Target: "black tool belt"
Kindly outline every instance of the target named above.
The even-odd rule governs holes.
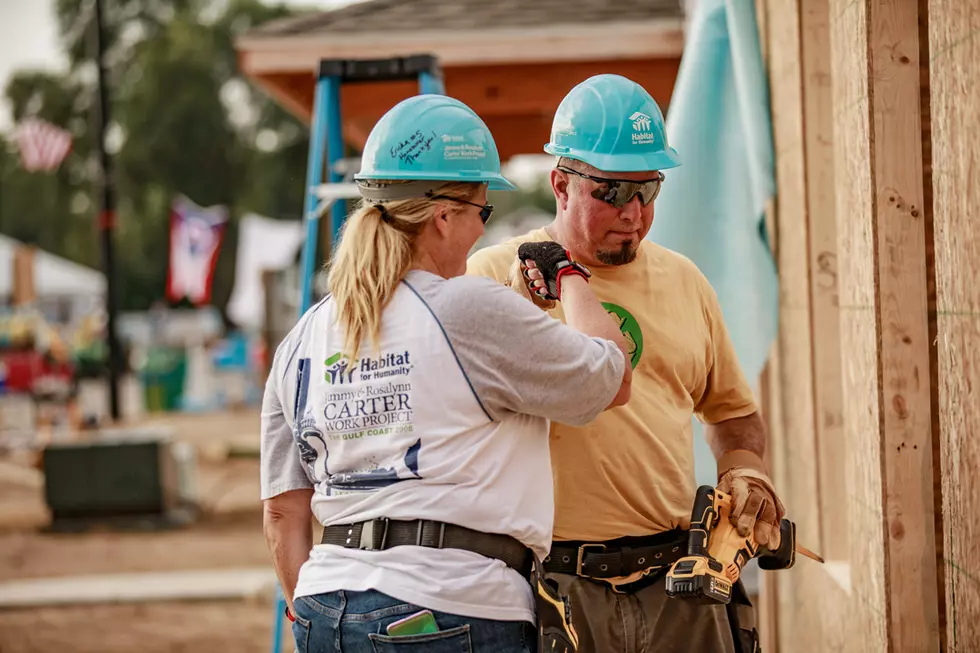
[[[509,535],[486,533],[447,523],[427,520],[398,521],[382,518],[356,523],[324,527],[320,543],[335,545],[347,548],[378,551],[408,545],[442,549],[462,549],[500,560],[526,577],[530,577],[533,555],[527,547]]]
[[[534,591],[538,630],[538,645],[537,650],[543,653],[575,653],[579,644],[578,635],[572,623],[571,606],[568,597],[561,594],[555,581],[547,578],[540,560],[535,557],[531,581]]]
[[[544,568],[549,573],[561,573],[602,579],[626,576],[648,569],[669,566],[685,555],[687,550],[688,534],[686,530],[676,529],[650,536],[626,537],[604,542],[588,542],[570,541],[554,542],[549,555],[544,561]]]
[[[731,601],[726,605],[726,609],[730,624],[736,653],[760,653],[761,649],[756,621],[755,611],[740,578],[733,586],[733,595]]]

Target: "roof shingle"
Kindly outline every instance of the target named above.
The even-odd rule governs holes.
[[[683,19],[682,0],[369,0],[331,11],[301,15],[271,22],[251,30],[246,37],[278,37],[365,33],[452,30],[478,30],[571,25],[595,25],[612,22],[638,22],[662,19]]]

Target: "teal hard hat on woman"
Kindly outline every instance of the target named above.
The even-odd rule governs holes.
[[[372,129],[363,152],[360,172],[354,178],[366,199],[397,199],[422,196],[437,189],[441,182],[466,182],[487,183],[490,190],[516,190],[515,186],[502,176],[499,156],[493,137],[483,120],[471,109],[459,100],[444,95],[420,95],[403,100],[387,112]],[[399,184],[395,196],[378,189],[378,180],[398,180],[416,182],[412,184]]]
[[[465,269],[465,255],[480,236],[494,209],[485,197],[488,190],[513,190],[517,188],[501,174],[501,161],[492,134],[483,120],[469,107],[457,99],[441,94],[422,94],[402,100],[385,113],[370,132],[362,153],[361,168],[353,178],[364,201],[347,219],[330,268],[327,285],[341,307],[342,321],[347,319],[348,346],[355,350],[365,332],[376,336],[380,323],[381,309],[401,280],[421,255],[441,274],[449,277]],[[432,224],[435,217],[452,217],[451,223]],[[372,307],[361,320],[359,308]]]
[[[592,77],[575,86],[561,102],[554,117],[550,142],[545,145],[544,151],[553,155],[582,161],[600,170],[612,172],[663,170],[679,166],[681,162],[678,153],[668,145],[663,115],[656,101],[642,86],[620,75],[603,74]]]

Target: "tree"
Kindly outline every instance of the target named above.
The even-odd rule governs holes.
[[[214,302],[223,308],[232,290],[238,216],[247,211],[296,220],[301,214],[308,130],[240,77],[233,44],[236,34],[257,24],[289,14],[287,8],[249,0],[206,2],[198,0],[104,0],[107,69],[112,122],[109,129],[118,199],[117,259],[121,277],[119,302],[122,309],[143,310],[163,296],[167,269],[169,212],[173,198],[182,193],[200,205],[225,204],[232,218],[215,273]],[[17,119],[34,114],[71,129],[76,145],[61,169],[52,175],[28,174],[18,167],[9,151],[0,156],[0,231],[92,266],[99,260],[94,222],[99,198],[92,193],[98,172],[93,146],[92,31],[92,0],[57,0],[61,41],[71,64],[65,75],[21,73],[5,89]]]

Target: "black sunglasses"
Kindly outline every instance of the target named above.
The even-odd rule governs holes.
[[[494,206],[490,204],[482,205],[465,200],[441,195],[430,195],[428,199],[442,199],[465,204],[476,207],[481,209],[479,215],[484,225],[488,222],[494,210]]]
[[[638,194],[644,206],[648,205],[656,199],[660,192],[665,176],[662,172],[656,171],[657,177],[653,179],[638,181],[598,177],[583,173],[564,166],[555,166],[558,170],[581,177],[601,185],[590,193],[595,198],[605,202],[617,208],[625,207]]]

